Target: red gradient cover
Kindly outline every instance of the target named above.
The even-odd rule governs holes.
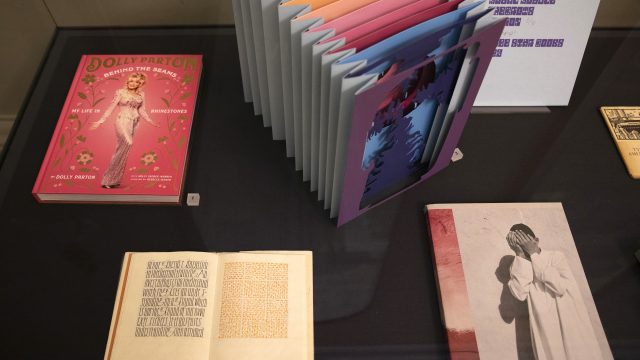
[[[433,254],[438,286],[440,294],[442,314],[447,333],[450,355],[452,360],[471,360],[480,359],[471,310],[457,236],[452,209],[433,209],[427,211],[427,216],[433,243]]]
[[[71,201],[142,202],[153,197],[153,202],[178,202],[182,191],[189,141],[202,65],[202,55],[161,54],[157,55],[83,55],[73,80],[33,190],[34,196],[40,201]]]

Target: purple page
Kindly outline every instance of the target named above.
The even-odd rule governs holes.
[[[344,183],[338,217],[338,227],[374,207],[396,196],[432,176],[447,166],[461,136],[469,114],[503,29],[505,21],[503,20],[482,30],[438,56],[426,60],[398,73],[387,76],[372,88],[367,90],[356,96],[348,145]],[[448,133],[437,159],[431,168],[412,164],[411,169],[407,169],[403,160],[397,161],[398,156],[407,156],[407,146],[411,147],[411,135],[401,130],[408,127],[403,122],[406,118],[391,101],[390,97],[400,89],[404,91],[407,84],[415,83],[417,78],[424,78],[430,71],[433,75],[434,64],[445,58],[472,48],[476,49],[474,60],[475,71],[469,85],[465,99],[461,107],[455,114]],[[390,146],[384,149],[385,153],[378,153],[376,158],[363,159],[367,142],[382,118],[385,123],[393,122],[393,126],[387,126],[386,132],[397,131],[392,135],[386,134]],[[424,91],[433,90],[427,86],[437,87],[452,83],[451,79],[436,73],[437,79],[427,79],[432,82],[424,85],[425,89],[414,89],[417,97],[424,96]],[[388,114],[399,113],[394,117]],[[406,176],[397,174],[405,172]],[[382,165],[386,168],[381,171]]]

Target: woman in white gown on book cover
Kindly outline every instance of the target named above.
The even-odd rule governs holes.
[[[142,73],[137,72],[129,74],[124,88],[116,90],[113,100],[100,119],[92,124],[91,129],[95,129],[105,122],[117,105],[119,110],[115,123],[116,137],[116,147],[111,159],[108,167],[103,176],[101,183],[103,188],[115,188],[120,186],[126,165],[129,152],[133,144],[133,138],[140,116],[152,125],[158,127],[156,123],[150,119],[145,110],[145,96],[141,89],[146,80],[146,75]]]
[[[510,278],[508,285],[511,294],[520,301],[526,301],[529,314],[532,345],[535,357],[539,360],[600,359],[602,355],[584,303],[564,254],[559,251],[543,250],[538,246],[539,240],[528,226],[523,224],[517,224],[512,226],[507,237],[507,242],[516,255],[510,269]]]

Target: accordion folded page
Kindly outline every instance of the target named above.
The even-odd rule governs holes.
[[[246,55],[247,72],[249,76],[248,84],[251,92],[250,96],[252,100],[254,112],[255,115],[261,115],[262,113],[259,83],[258,80],[258,73],[256,61],[256,45],[254,41],[253,23],[252,21],[249,0],[235,0],[239,2],[240,17],[242,18],[242,29],[244,44],[244,52]]]
[[[416,2],[416,0],[380,0],[325,23],[308,29],[302,33],[301,43],[302,59],[301,67],[302,73],[302,105],[303,137],[303,171],[307,170],[311,182],[310,186],[312,191],[318,190],[319,130],[319,113],[320,103],[319,94],[320,90],[319,77],[319,63],[321,55],[324,51],[316,48],[320,46],[328,49],[326,41],[335,37],[339,37],[352,29],[376,19],[391,19],[390,14],[397,9]]]
[[[608,128],[630,176],[635,179],[640,179],[640,107],[624,106],[603,106],[600,110],[607,127]]]
[[[309,180],[309,161],[304,161],[305,158],[310,158],[310,150],[308,146],[305,155],[303,140],[304,133],[309,131],[308,127],[304,126],[302,119],[302,51],[307,38],[302,39],[302,34],[315,26],[328,22],[346,15],[362,7],[375,2],[377,0],[339,0],[321,8],[295,18],[291,22],[291,52],[292,106],[294,137],[294,151],[296,167],[297,170],[303,170],[303,181]]]
[[[242,79],[243,91],[245,102],[251,102],[252,98],[249,69],[247,54],[246,43],[242,13],[241,3],[237,0],[232,1],[234,20],[235,24],[236,36]]]
[[[261,112],[264,126],[267,127],[271,126],[271,115],[267,76],[266,63],[266,59],[265,40],[263,28],[262,6],[260,2],[253,0],[243,0],[249,7],[250,16],[253,35],[255,60],[256,66],[256,72],[258,84],[258,89],[260,96],[260,100]]]

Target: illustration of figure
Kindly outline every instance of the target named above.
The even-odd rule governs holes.
[[[145,110],[145,96],[141,89],[144,84],[146,79],[146,74],[135,72],[129,75],[124,88],[116,90],[114,97],[111,103],[99,120],[93,123],[90,128],[92,130],[96,129],[105,122],[117,106],[119,110],[115,123],[116,139],[116,147],[111,159],[108,167],[103,176],[101,183],[103,188],[114,188],[120,186],[126,165],[129,152],[133,144],[133,137],[140,117],[156,127],[160,126],[151,120]]]
[[[529,313],[531,336],[535,358],[539,360],[578,359],[602,359],[602,354],[583,300],[564,254],[560,251],[542,250],[539,246],[539,240],[528,226],[523,224],[517,224],[512,226],[506,238],[508,244],[516,255],[510,269],[510,278],[508,285],[511,294],[520,301],[526,301]]]

